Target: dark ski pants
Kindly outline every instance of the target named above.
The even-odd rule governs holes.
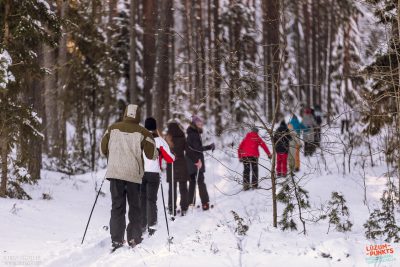
[[[141,186],[141,201],[142,223],[142,228],[151,227],[157,225],[157,196],[160,183],[160,177],[159,173],[151,172],[145,172],[143,178]]]
[[[110,222],[110,228],[111,238],[113,242],[118,242],[122,243],[124,240],[124,234],[126,228],[128,242],[133,239],[137,244],[142,241],[141,220],[140,193],[140,184],[117,179],[110,179],[110,189],[112,201],[111,217]],[[129,205],[129,211],[128,213],[129,223],[127,227],[126,226],[125,216],[126,212],[126,204],[127,200]]]
[[[207,189],[205,182],[205,178],[204,174],[205,173],[200,171],[197,179],[197,183],[199,191],[200,198],[203,205],[209,203],[209,197]],[[190,176],[189,189],[189,202],[194,205],[196,201],[195,198],[196,178],[197,173],[195,173]]]
[[[314,135],[315,145],[316,147],[320,147],[321,139],[321,129],[320,127],[316,127],[314,130]]]
[[[304,155],[307,156],[312,156],[316,149],[315,143],[314,145],[312,142],[306,142],[305,140],[304,145]]]
[[[256,157],[245,157],[242,159],[244,167],[243,172],[243,185],[245,188],[249,188],[252,186],[256,188],[258,187],[258,158]],[[250,171],[252,171],[252,175],[251,184],[250,182]]]
[[[177,186],[179,183],[180,203],[181,209],[185,211],[188,209],[189,202],[188,199],[188,191],[187,182],[178,182],[174,181],[174,209],[176,213],[177,191]],[[172,182],[170,182],[169,184],[169,188],[168,195],[169,193],[168,203],[168,207],[170,212],[172,212]]]

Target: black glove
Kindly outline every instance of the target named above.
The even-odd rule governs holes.
[[[209,145],[211,146],[209,146],[212,152],[215,150],[215,144],[213,143],[211,144]]]
[[[243,163],[243,159],[241,158],[239,158],[239,162]]]
[[[267,158],[272,159],[272,155],[271,154],[267,156],[269,157]]]

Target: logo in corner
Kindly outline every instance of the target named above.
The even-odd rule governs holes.
[[[373,264],[387,262],[393,262],[397,259],[393,256],[395,256],[395,250],[390,244],[384,243],[386,244],[372,245],[368,245],[365,247],[366,261],[369,264]]]

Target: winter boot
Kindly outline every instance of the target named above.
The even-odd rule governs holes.
[[[136,247],[137,245],[141,243],[142,239],[140,241],[136,241],[133,239],[129,241],[128,242],[129,246],[132,248]]]
[[[210,206],[209,208],[209,203],[206,203],[202,205],[203,212],[204,211],[209,210]]]
[[[118,249],[122,247],[123,247],[123,243],[121,242],[119,242],[113,241],[112,244],[111,252],[114,252]]]
[[[172,213],[172,208],[169,208],[168,211],[169,215],[172,215],[173,211]],[[177,212],[176,208],[173,215],[174,216],[176,216]]]

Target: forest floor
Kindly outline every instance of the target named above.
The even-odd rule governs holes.
[[[391,244],[395,251],[392,261],[375,264],[367,262],[372,258],[367,256],[366,247],[375,244],[384,244],[384,241],[372,241],[365,238],[363,225],[369,216],[368,206],[364,204],[363,171],[359,164],[352,163],[351,173],[343,174],[341,155],[325,153],[326,166],[323,162],[320,151],[310,158],[303,158],[303,170],[297,175],[302,178],[302,185],[309,191],[311,207],[311,211],[316,217],[319,213],[318,209],[329,200],[333,191],[341,192],[347,201],[353,225],[352,232],[340,233],[331,228],[328,232],[328,221],[307,222],[307,235],[303,235],[300,231],[284,232],[272,226],[272,214],[271,191],[262,189],[240,192],[241,186],[233,180],[242,172],[242,166],[236,159],[224,153],[217,151],[206,157],[207,165],[206,180],[211,200],[215,207],[206,213],[198,209],[189,210],[186,217],[177,216],[175,221],[169,221],[173,242],[169,247],[167,243],[167,234],[162,206],[161,191],[158,199],[159,230],[151,237],[145,236],[143,243],[133,249],[123,248],[110,255],[110,233],[102,227],[109,223],[111,205],[108,180],[103,186],[104,195],[99,197],[84,244],[80,244],[84,229],[96,194],[95,183],[100,184],[105,171],[69,177],[59,173],[43,171],[43,176],[38,185],[25,187],[34,200],[25,200],[3,199],[0,206],[0,266],[143,266],[308,266],[400,266],[400,245]],[[382,166],[369,167],[365,169],[368,205],[371,210],[377,205],[386,181],[384,175],[386,168]],[[236,212],[250,228],[244,237],[238,236],[235,231],[237,225],[232,215],[231,210]],[[52,195],[51,201],[42,199],[43,192]],[[265,188],[270,188],[269,180],[264,180],[260,185]],[[278,216],[282,214],[283,206],[278,205]],[[261,167],[261,176],[266,176],[266,170]],[[266,159],[263,163],[267,168],[270,163]],[[167,186],[163,178],[165,194]]]

